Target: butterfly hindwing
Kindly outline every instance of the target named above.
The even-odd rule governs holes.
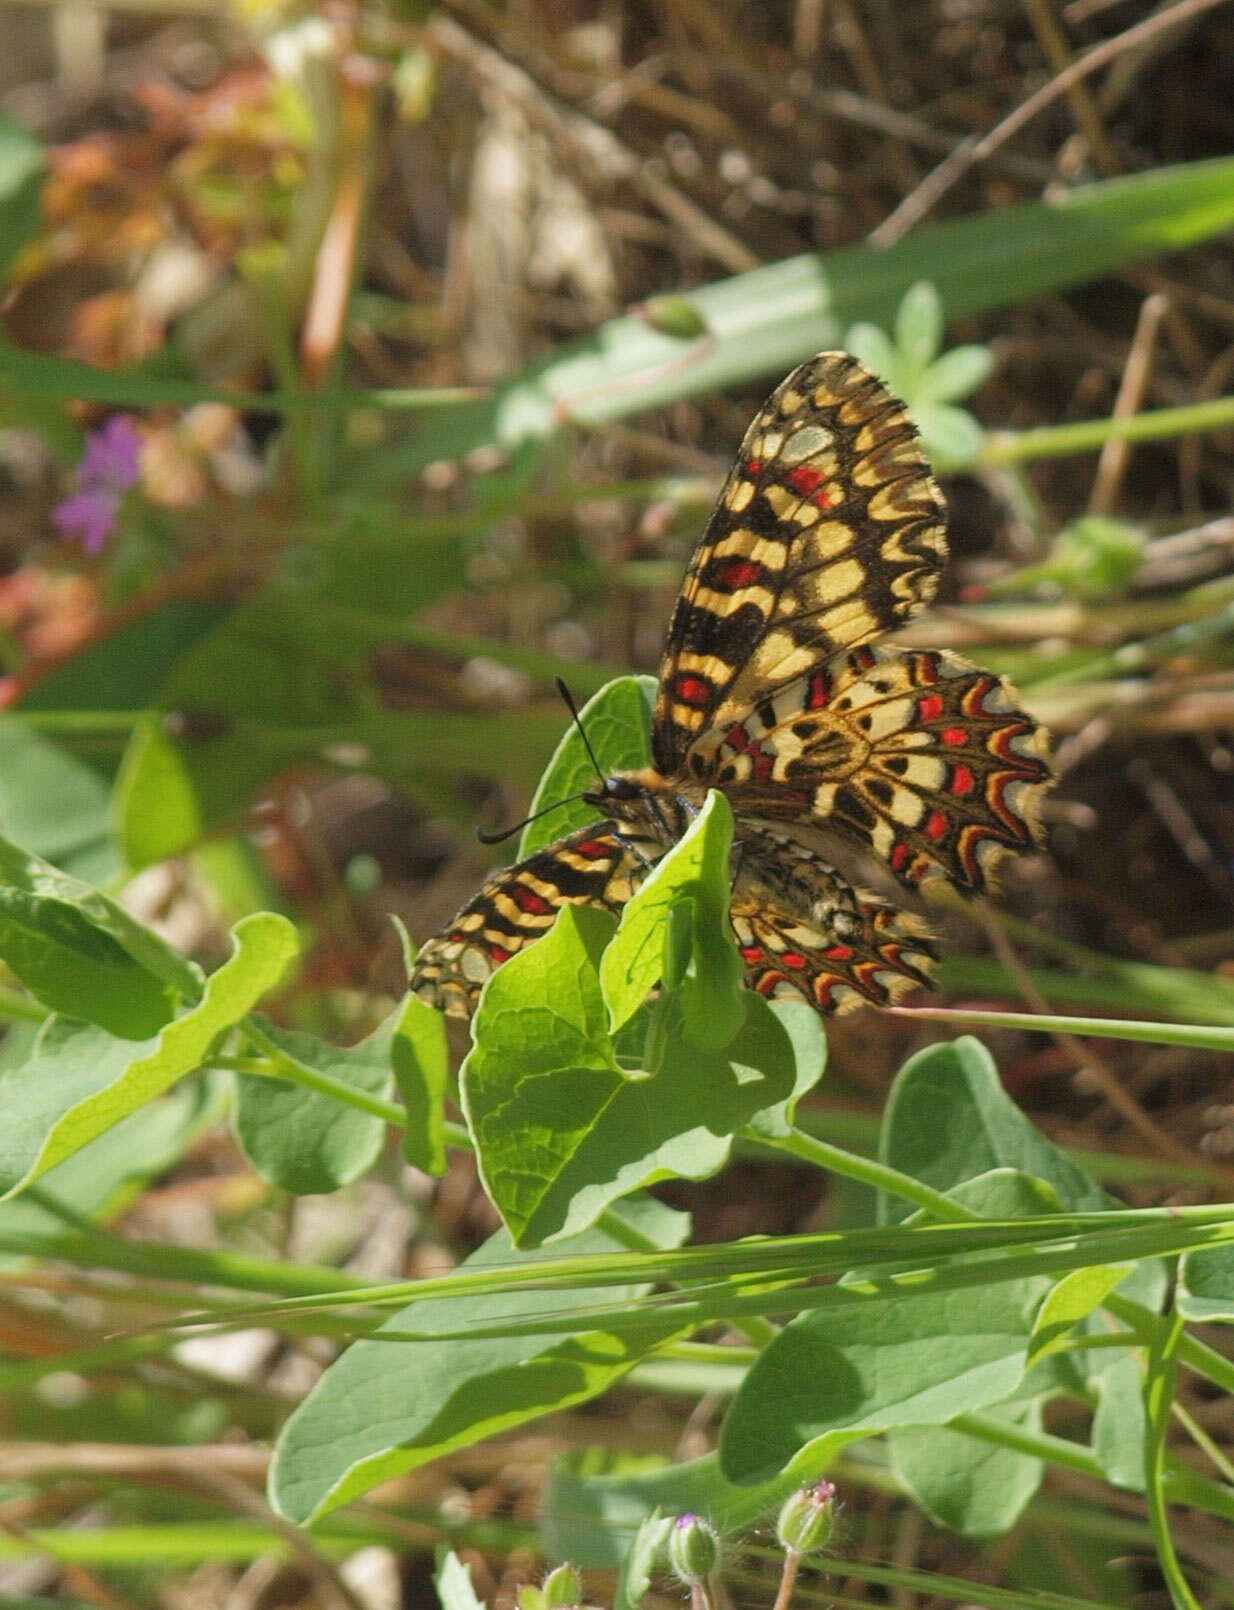
[[[887,1006],[928,985],[936,954],[927,924],[917,916],[902,912],[868,891],[855,890],[822,855],[778,833],[758,829],[742,840],[741,864],[732,902],[732,919],[748,987],[768,996],[801,995],[823,1013],[842,1012],[867,1004]]]
[[[739,456],[691,560],[672,618],[662,662],[653,736],[656,764],[665,775],[683,767],[697,777],[706,769],[705,756],[694,757],[694,744],[743,716],[771,690],[804,674],[820,659],[873,639],[897,625],[933,597],[946,553],[944,506],[905,410],[877,379],[844,353],[824,353],[800,366],[777,388],[746,434]]]
[[[470,1017],[489,974],[516,952],[543,936],[562,907],[569,904],[592,904],[618,914],[646,872],[645,863],[618,838],[610,823],[600,822],[578,830],[490,878],[441,933],[422,947],[411,970],[410,989],[423,1001],[456,1017]]]
[[[881,861],[909,888],[931,877],[944,877],[968,894],[986,891],[999,861],[1009,852],[1031,849],[1040,835],[1040,801],[1051,780],[1045,732],[1016,706],[1002,681],[951,653],[863,647],[820,664],[804,681],[781,690],[768,706],[725,734],[710,756],[711,779],[728,793],[736,811],[807,823],[839,836]]]

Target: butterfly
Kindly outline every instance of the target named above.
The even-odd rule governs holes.
[[[847,353],[827,352],[800,365],[777,388],[752,423],[690,562],[668,627],[652,727],[652,765],[602,778],[584,797],[598,819],[494,876],[418,954],[409,982],[419,998],[455,1016],[470,1016],[491,971],[543,934],[566,904],[592,904],[618,914],[656,863],[686,831],[712,787],[726,793],[735,817],[731,923],[750,987],[767,996],[801,995],[824,1013],[891,1003],[927,984],[938,953],[926,920],[901,905],[936,878],[971,896],[988,891],[1002,860],[1041,841],[1040,799],[1052,780],[1047,736],[1002,680],[956,655],[877,644],[933,599],[946,556],[945,505],[903,405]]]

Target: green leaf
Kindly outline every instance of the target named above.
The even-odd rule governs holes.
[[[109,829],[109,792],[99,772],[32,730],[21,717],[0,717],[0,832],[68,872],[88,882],[106,882],[119,868]]]
[[[732,813],[724,795],[712,789],[700,813],[680,841],[659,862],[623,910],[616,937],[606,951],[599,975],[614,1034],[632,1017],[661,978],[669,908],[686,898],[693,902],[693,959],[678,993],[685,1036],[700,1049],[713,1050],[724,1046],[742,1023],[741,967],[729,920]]]
[[[1184,1318],[1196,1322],[1234,1322],[1234,1245],[1188,1252],[1180,1260],[1176,1306]]]
[[[796,1106],[801,1097],[820,1082],[826,1066],[827,1044],[819,1013],[803,1001],[779,1000],[769,1003],[771,1012],[787,1032],[793,1048],[795,1076],[792,1092],[784,1101],[768,1107],[753,1116],[746,1127],[753,1133],[771,1138],[784,1138],[793,1131]]]
[[[963,409],[939,402],[914,402],[910,411],[922,439],[922,445],[930,461],[940,473],[952,473],[975,462],[980,455],[985,442],[985,433],[977,420]]]
[[[1000,1167],[1013,1168],[1050,1184],[1065,1210],[1104,1211],[1121,1205],[1091,1179],[1027,1119],[1004,1090],[989,1051],[972,1036],[930,1046],[907,1061],[897,1075],[885,1109],[880,1141],[880,1160],[944,1192],[961,1182]],[[1122,1294],[1155,1309],[1159,1306],[1166,1288],[1165,1270],[1158,1260],[1139,1265],[1119,1286]],[[909,1203],[881,1195],[878,1208],[880,1223],[896,1223],[913,1213]],[[1105,1359],[1078,1353],[1072,1357],[1075,1367],[1091,1375],[1105,1366]]]
[[[1067,1351],[1075,1327],[1102,1303],[1134,1269],[1134,1265],[1095,1265],[1073,1271],[1059,1280],[1044,1301],[1034,1324],[1029,1356],[1031,1364],[1053,1353]]]
[[[609,682],[580,708],[580,720],[603,773],[640,769],[651,761],[649,730],[658,682],[651,676],[625,676]],[[530,808],[532,813],[596,785],[596,773],[576,724],[569,724],[537,786]],[[577,800],[542,820],[528,824],[519,845],[520,860],[549,844],[575,828],[585,826],[597,819],[597,810]]]
[[[551,1286],[416,1303],[391,1318],[370,1338],[356,1342],[329,1368],[285,1426],[271,1469],[271,1499],[282,1514],[303,1525],[388,1479],[536,1417],[592,1398],[628,1371],[650,1347],[674,1332],[671,1313],[625,1335],[594,1330],[578,1334],[432,1340],[434,1328],[454,1332],[491,1325],[507,1317],[550,1313],[560,1307],[561,1293]],[[620,1214],[658,1247],[680,1246],[688,1231],[688,1219],[652,1201],[624,1204]],[[464,1262],[465,1269],[517,1264],[523,1258],[501,1230]],[[572,1300],[635,1305],[648,1287],[633,1285],[572,1293]],[[597,1252],[617,1250],[623,1242],[594,1228],[562,1251]],[[410,1334],[427,1339],[399,1343],[388,1338]]]
[[[0,954],[36,998],[56,1011],[92,1022],[119,1036],[135,1040],[149,1037],[172,1016],[178,994],[194,1000],[201,990],[201,970],[109,898],[6,839],[0,838]]]
[[[905,401],[915,401],[920,379],[941,349],[943,332],[943,307],[938,291],[929,281],[921,280],[908,287],[897,311],[895,323],[895,341],[903,367],[906,389]]]
[[[716,1172],[727,1159],[733,1135],[764,1108],[785,1101],[794,1090],[795,1060],[789,1033],[760,996],[742,995],[748,1011],[742,1029],[722,1052],[705,1052],[683,1040],[672,1040],[657,1074],[632,1074],[618,1065],[607,1034],[597,966],[612,923],[602,911],[568,906],[545,937],[504,965],[487,984],[474,1024],[475,1044],[461,1071],[462,1099],[485,1187],[519,1247],[578,1232],[616,1198],[667,1177],[701,1178]]]
[[[944,1427],[894,1429],[886,1438],[891,1464],[897,1477],[936,1524],[973,1537],[999,1536],[1013,1527],[1038,1490],[1044,1471],[1044,1461],[1010,1448],[998,1446]],[[985,1412],[990,1419],[1002,1420],[1019,1430],[1038,1432],[1043,1428],[1040,1401],[1035,1399],[1030,1402],[992,1405]]]
[[[943,353],[932,362],[920,379],[913,398],[915,408],[927,403],[955,403],[978,389],[990,375],[994,366],[994,356],[988,347],[977,345],[963,345]]]
[[[135,725],[117,777],[114,800],[118,840],[127,865],[136,871],[176,855],[196,844],[206,831],[198,795],[189,774],[181,745],[170,736],[157,712],[142,716]]]
[[[43,145],[37,138],[6,118],[0,116],[0,278],[6,276],[18,252],[36,233],[39,216],[39,199],[46,170],[46,158]]]
[[[256,1171],[269,1182],[295,1194],[325,1194],[345,1186],[365,1173],[380,1153],[387,1124],[379,1117],[347,1106],[331,1096],[282,1079],[241,1075],[237,1081],[234,1121],[237,1139]],[[397,1011],[363,1041],[349,1048],[336,1047],[309,1035],[282,1029],[261,1018],[263,1034],[288,1055],[369,1095],[385,1098],[392,1084],[391,1047],[399,1016]]]
[[[447,1550],[433,1581],[441,1603],[441,1610],[487,1610],[477,1595],[471,1581],[469,1566],[463,1563],[452,1550]]]
[[[692,290],[689,298],[707,324],[710,341],[683,364],[681,344],[632,313],[608,322],[513,376],[488,399],[440,414],[417,433],[410,445],[387,454],[379,469],[383,478],[397,479],[441,459],[456,460],[492,442],[512,451],[550,439],[577,421],[595,425],[765,377],[781,377],[800,360],[841,343],[845,331],[859,319],[889,327],[908,286],[926,279],[939,291],[948,322],[1110,273],[1125,264],[1179,249],[1229,228],[1234,221],[1234,159],[1222,157],[1073,189],[1047,201],[990,210],[914,231],[888,249],[861,246],[791,258]],[[361,472],[369,486],[377,473],[370,461]]]
[[[907,1294],[902,1287],[887,1295],[877,1279],[846,1276],[844,1303],[798,1315],[768,1345],[750,1369],[730,1408],[721,1436],[721,1469],[728,1480],[744,1484],[764,1481],[781,1472],[809,1480],[847,1443],[890,1428],[942,1425],[959,1414],[1006,1400],[1023,1379],[1032,1312],[1046,1283],[1039,1278],[1002,1282],[967,1292],[960,1303],[948,1292]],[[1040,1183],[1007,1169],[962,1185],[948,1195],[987,1217],[1041,1213]]]
[[[21,711],[78,710],[129,711],[146,707],[179,661],[201,637],[230,614],[221,604],[177,599],[81,648],[39,681],[21,701]],[[0,346],[0,373],[5,366],[6,353]]]
[[[674,1517],[662,1515],[658,1507],[643,1520],[638,1529],[622,1567],[620,1580],[615,1598],[615,1610],[637,1610],[651,1585],[651,1579],[659,1564],[674,1522]]]
[[[897,397],[903,398],[905,390],[905,377],[897,349],[888,335],[879,326],[866,322],[859,322],[850,328],[845,337],[845,347],[872,373],[882,380]]]
[[[443,1015],[408,993],[398,1013],[390,1052],[395,1082],[407,1116],[402,1136],[402,1153],[408,1163],[438,1177],[446,1171],[445,1101],[449,1088],[449,1053]],[[394,918],[402,943],[405,963],[409,971],[417,951],[404,925]]]
[[[131,1112],[165,1092],[180,1078],[202,1066],[219,1035],[236,1023],[279,981],[297,951],[296,931],[286,919],[267,912],[241,920],[233,931],[233,955],[208,979],[199,1005],[166,1025],[156,1037],[139,1044],[115,1038],[94,1025],[55,1015],[42,1027],[29,1061],[0,1078],[8,1120],[0,1138],[0,1194],[9,1195],[56,1166]]]
[[[38,1201],[29,1195],[16,1196],[0,1204],[0,1246],[19,1246],[27,1237],[40,1238],[44,1255],[54,1255],[54,1235],[64,1232],[66,1217],[106,1220],[121,1211],[146,1184],[176,1162],[199,1133],[218,1119],[221,1107],[221,1081],[201,1081],[181,1084],[169,1094],[129,1115],[41,1177]],[[16,1036],[11,1028],[3,1041],[5,1053]],[[13,1255],[0,1252],[0,1263],[11,1262]],[[65,1215],[56,1213],[51,1203],[63,1204]],[[3,1067],[18,1066],[26,1057],[21,1057]]]
[[[939,1190],[946,1191],[963,1181],[997,1168],[1012,1167],[1052,1185],[1065,1209],[1100,1212],[1116,1204],[1025,1117],[1004,1090],[988,1049],[972,1036],[965,1037],[932,1045],[908,1059],[896,1077],[885,1109],[879,1147],[879,1160]],[[879,1223],[899,1223],[915,1212],[910,1203],[883,1194],[879,1203]]]
[[[1119,1351],[1111,1365],[1094,1382],[1098,1396],[1092,1429],[1092,1449],[1107,1480],[1117,1487],[1136,1492],[1144,1492],[1146,1485],[1145,1449],[1145,1422],[1142,1371],[1131,1352]]]

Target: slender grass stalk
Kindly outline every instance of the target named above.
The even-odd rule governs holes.
[[[978,461],[989,468],[1099,450],[1106,442],[1116,440],[1135,442],[1156,441],[1234,425],[1234,396],[1225,396],[1196,403],[1124,417],[1075,422],[1020,431],[990,433]]]
[[[1174,1398],[1178,1347],[1183,1331],[1182,1317],[1174,1314],[1150,1347],[1148,1373],[1144,1388],[1146,1419],[1145,1448],[1146,1496],[1159,1562],[1176,1610],[1201,1610],[1183,1574],[1177,1554],[1170,1526],[1166,1500],[1166,1440]]]

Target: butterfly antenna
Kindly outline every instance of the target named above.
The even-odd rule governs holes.
[[[554,678],[558,693],[565,703],[578,730],[597,776],[602,783],[605,779],[605,775],[598,762],[581,719],[579,712],[572,694],[561,675]]]
[[[476,837],[482,844],[491,845],[499,843],[519,832],[528,824],[568,804],[582,799],[584,795],[580,793],[573,796],[568,796],[532,813],[521,821],[499,831],[487,831],[476,828]]]

